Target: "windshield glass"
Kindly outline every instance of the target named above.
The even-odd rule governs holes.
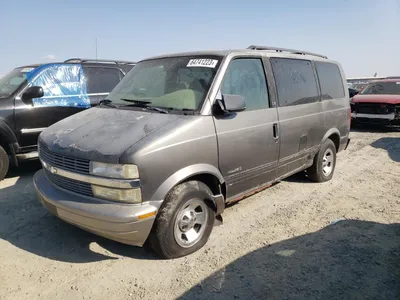
[[[373,94],[381,94],[396,95],[400,95],[400,81],[398,82],[380,82],[370,83],[360,94],[364,95]]]
[[[4,76],[0,78],[0,95],[2,96],[6,96],[10,95],[15,92],[18,88],[26,79],[27,73],[28,73],[34,70],[34,68],[18,68],[13,70]]]
[[[146,103],[146,106],[151,106],[179,110],[196,110],[200,109],[211,85],[222,58],[217,56],[206,56],[174,57],[149,60],[140,62],[132,68],[132,69],[114,89],[107,98],[115,105],[121,106],[132,105],[133,100]]]

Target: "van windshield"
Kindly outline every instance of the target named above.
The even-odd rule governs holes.
[[[13,70],[4,76],[0,78],[0,97],[7,96],[8,96],[15,92],[22,83],[26,80],[27,74],[28,73],[34,70],[34,68],[18,68]]]
[[[134,66],[132,69],[114,89],[107,98],[115,105],[122,106],[132,105],[133,101],[146,103],[146,105],[168,109],[179,110],[199,110],[209,90],[221,61],[223,57],[205,55],[207,56],[191,56],[162,58],[143,61]]]

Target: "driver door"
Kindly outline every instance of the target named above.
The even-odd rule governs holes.
[[[227,198],[231,198],[267,184],[275,179],[278,160],[279,143],[276,137],[278,122],[277,109],[270,104],[266,74],[262,59],[253,57],[240,57],[231,61],[225,74],[221,88],[221,94],[232,94],[244,97],[247,108],[243,111],[214,117],[219,149],[219,168],[227,183]]]

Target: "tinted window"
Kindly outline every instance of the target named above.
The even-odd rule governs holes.
[[[236,59],[231,62],[225,74],[221,89],[221,94],[227,94],[240,95],[244,97],[246,104],[246,110],[252,110],[264,108],[269,108],[269,102],[267,86],[263,66],[261,59],[256,59],[242,58],[240,59]]]
[[[123,76],[119,69],[113,68],[89,67],[84,67],[85,74],[87,79],[87,91],[89,94],[94,93],[110,93],[113,88],[117,85]]]
[[[271,62],[275,79],[279,104],[281,107],[286,106],[297,105],[315,102],[319,100],[317,85],[311,62],[304,60],[280,58],[272,58]]]
[[[338,66],[334,64],[330,63],[320,62],[315,63],[320,84],[322,97],[321,95],[322,100],[327,100],[345,97],[343,82]]]

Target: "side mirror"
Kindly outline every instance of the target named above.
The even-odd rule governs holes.
[[[217,99],[217,102],[222,111],[227,113],[236,112],[242,111],[246,109],[245,98],[239,95],[226,94],[222,94],[222,99]]]
[[[44,93],[42,87],[38,86],[31,86],[24,92],[21,98],[27,104],[33,104],[32,99],[36,98],[40,98],[44,96]]]

